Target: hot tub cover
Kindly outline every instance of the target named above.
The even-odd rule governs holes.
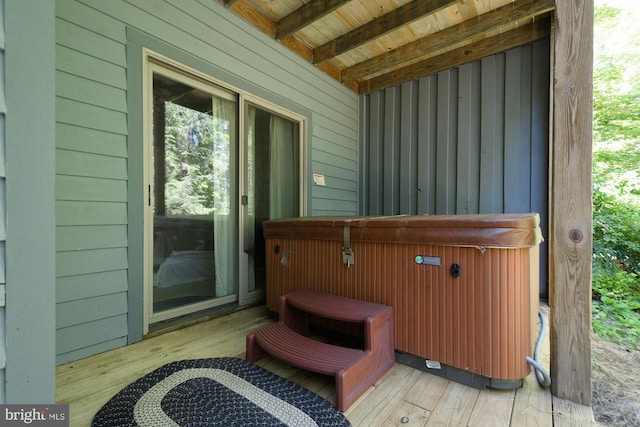
[[[349,227],[350,241],[379,242],[417,243],[454,246],[468,246],[514,248],[524,248],[536,246],[543,240],[539,225],[539,215],[535,213],[517,213],[513,214],[426,215],[362,216],[328,216],[289,218],[266,221],[264,225],[265,238],[309,238],[321,240],[344,240],[344,227]]]

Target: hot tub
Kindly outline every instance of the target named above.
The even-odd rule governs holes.
[[[525,357],[532,356],[536,332],[539,288],[539,244],[542,240],[537,213],[520,214],[394,216],[378,217],[310,217],[273,220],[263,223],[266,242],[267,307],[277,313],[279,296],[298,289],[307,288],[339,295],[393,306],[396,356],[398,361],[477,387],[515,388],[531,372]]]

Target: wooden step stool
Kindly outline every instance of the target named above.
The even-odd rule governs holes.
[[[246,359],[253,363],[268,354],[299,368],[336,377],[336,406],[343,412],[376,381],[394,365],[395,361],[393,327],[393,307],[305,289],[280,296],[280,318],[279,322],[248,334],[246,340]],[[325,343],[308,337],[310,329],[309,316],[343,323],[346,330],[355,324],[360,323],[364,331],[364,349],[349,348]]]

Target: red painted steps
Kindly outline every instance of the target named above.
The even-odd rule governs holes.
[[[393,308],[385,305],[362,301],[306,289],[280,296],[280,318],[279,322],[248,334],[246,341],[246,359],[253,363],[268,354],[299,368],[323,374],[336,376],[336,406],[343,412],[356,400],[378,379],[392,367],[395,362],[393,328]],[[308,315],[345,323],[345,328],[354,323],[362,323],[364,331],[364,348],[360,349],[349,348],[321,342],[308,337],[309,327]]]

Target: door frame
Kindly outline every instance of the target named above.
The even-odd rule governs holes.
[[[219,80],[188,65],[174,60],[145,47],[141,47],[142,93],[142,191],[138,193],[145,197],[154,190],[150,186],[149,173],[154,166],[150,164],[149,150],[152,144],[153,130],[152,114],[149,113],[153,95],[152,79],[154,69],[161,67],[165,70],[170,70],[180,76],[185,76],[190,80],[200,81],[209,93],[213,87],[216,92],[230,94],[236,98],[238,113],[237,121],[238,131],[237,153],[238,163],[237,189],[238,217],[238,285],[236,294],[216,299],[213,305],[204,302],[186,306],[187,310],[180,308],[165,311],[163,316],[152,316],[153,304],[151,278],[147,269],[152,265],[153,249],[153,240],[148,231],[148,224],[153,224],[153,212],[145,206],[142,219],[143,223],[142,252],[143,250],[142,293],[142,337],[149,332],[149,326],[153,323],[196,311],[188,308],[206,309],[220,305],[237,302],[240,306],[260,303],[264,298],[264,290],[248,292],[247,283],[248,256],[240,247],[243,241],[247,215],[240,196],[246,190],[245,154],[244,150],[245,138],[244,132],[246,105],[250,103],[299,123],[299,142],[300,146],[299,161],[299,216],[307,216],[309,201],[308,196],[310,161],[307,148],[310,137],[310,112],[299,113]]]
[[[307,145],[306,141],[308,121],[307,117],[250,94],[244,93],[239,93],[238,103],[239,113],[239,168],[239,196],[247,195],[248,190],[247,161],[246,157],[247,151],[247,140],[245,131],[247,112],[250,104],[298,123],[299,163],[299,216],[307,216],[307,204],[306,191],[308,183],[307,178]],[[248,284],[248,256],[241,246],[245,239],[245,233],[247,229],[248,217],[247,207],[242,204],[241,197],[239,197],[239,242],[238,251],[239,268],[238,277],[239,283]],[[240,306],[258,303],[265,299],[265,292],[261,290],[249,292],[247,286],[239,286],[238,293],[238,301]]]
[[[153,150],[153,75],[156,73],[178,82],[186,83],[194,88],[218,97],[238,102],[238,97],[234,94],[205,79],[198,73],[188,67],[176,64],[172,61],[168,62],[166,58],[161,58],[149,51],[145,50],[143,95],[144,101],[143,126],[143,193],[146,199],[144,217],[143,221],[144,225],[143,261],[144,265],[143,284],[144,334],[148,333],[151,324],[156,323],[238,301],[240,282],[237,283],[237,287],[234,294],[182,306],[156,313],[153,309],[153,276],[149,273],[153,264],[154,222],[152,204],[154,189],[154,166],[151,154]]]

